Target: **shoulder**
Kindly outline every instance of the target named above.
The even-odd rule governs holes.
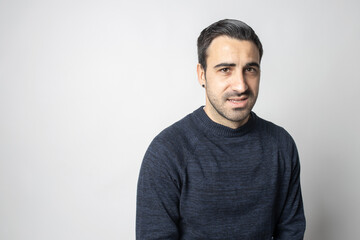
[[[164,165],[162,166],[170,165],[171,168],[176,167],[173,165],[182,166],[182,167],[186,164],[185,162],[186,156],[194,149],[197,142],[197,129],[195,124],[192,118],[192,114],[188,114],[188,115],[163,130],[153,139],[148,148],[145,154],[144,161],[145,162],[157,165]]]
[[[178,148],[183,145],[190,141],[196,136],[196,126],[193,120],[192,119],[192,114],[188,114],[188,115],[161,131],[154,139],[152,143],[156,143],[159,142],[166,145],[169,147],[173,146],[174,148]]]
[[[289,133],[289,132],[282,127],[271,122],[263,119],[257,116],[256,115],[257,129],[258,133],[261,137],[261,138],[265,143],[270,145],[279,151],[280,151],[281,155],[290,157],[297,156],[298,154],[296,144],[293,138]]]
[[[279,161],[281,161],[283,166],[289,166],[292,170],[297,168],[299,165],[299,157],[297,147],[295,142],[293,138],[284,128],[264,119],[257,117],[257,130],[264,144],[269,147],[274,151],[275,151]]]
[[[292,137],[287,130],[286,130],[282,127],[274,123],[256,116],[256,122],[258,127],[257,128],[260,133],[266,137],[271,139],[278,143],[287,143],[294,144],[294,141]]]

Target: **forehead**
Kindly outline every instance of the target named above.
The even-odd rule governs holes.
[[[219,36],[214,39],[209,46],[207,50],[207,63],[221,61],[229,62],[230,61],[234,62],[243,61],[250,61],[260,63],[260,56],[259,51],[255,44],[251,41],[245,40],[240,40],[232,38],[225,36]]]

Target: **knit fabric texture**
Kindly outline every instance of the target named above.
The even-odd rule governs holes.
[[[232,129],[216,123],[209,118],[202,107],[192,113],[161,132],[151,143],[144,157],[138,181],[136,224],[136,240],[165,239],[208,240],[215,239],[266,240],[274,239],[279,240],[298,240],[303,239],[305,228],[305,222],[300,183],[300,167],[297,149],[292,137],[282,128],[262,119],[252,112],[249,121],[238,129]]]

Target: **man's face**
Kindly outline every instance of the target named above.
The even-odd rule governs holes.
[[[253,42],[244,40],[239,40],[225,36],[219,36],[212,41],[207,51],[207,66],[206,73],[199,63],[197,68],[199,84],[205,85],[206,93],[206,100],[205,111],[212,120],[220,124],[233,128],[238,128],[247,122],[258,95],[260,76],[260,58],[258,49]]]

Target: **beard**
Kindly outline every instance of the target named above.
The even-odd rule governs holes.
[[[223,118],[229,121],[237,123],[245,121],[249,116],[252,109],[255,104],[257,97],[253,92],[248,89],[243,93],[240,94],[234,91],[225,93],[221,98],[217,97],[207,88],[207,95],[209,102],[214,110]],[[233,107],[229,106],[228,99],[234,97],[246,97],[247,104],[243,107]]]

